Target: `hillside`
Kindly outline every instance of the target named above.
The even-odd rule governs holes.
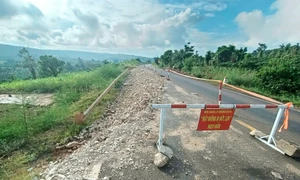
[[[79,56],[82,60],[89,60],[93,59],[103,61],[101,60],[117,61],[121,61],[131,59],[139,58],[143,61],[149,60],[151,58],[145,57],[132,55],[124,54],[120,54],[98,53],[81,51],[63,50],[48,50],[40,49],[28,48],[29,52],[35,57],[38,57],[42,55],[52,55],[62,60],[67,61],[77,60]],[[15,60],[19,59],[18,54],[19,50],[23,47],[19,46],[15,46],[3,44],[0,44],[0,61],[3,60]]]

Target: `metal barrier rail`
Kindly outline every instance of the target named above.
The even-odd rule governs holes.
[[[157,109],[170,108],[194,108],[198,109],[213,108],[239,108],[243,109],[252,108],[260,109],[269,108],[288,108],[288,106],[287,105],[283,105],[265,104],[219,104],[221,105],[217,104],[152,104],[152,107]]]
[[[228,109],[252,109],[250,108],[257,109],[268,109],[270,108],[275,109],[279,109],[278,113],[277,114],[271,131],[269,135],[262,137],[255,137],[258,139],[262,142],[283,154],[285,154],[283,151],[276,147],[277,146],[274,137],[280,121],[285,109],[293,108],[293,106],[285,105],[263,104],[152,104],[152,108],[161,109],[160,117],[159,138],[157,142],[157,145],[158,151],[164,154],[171,159],[173,155],[173,151],[168,147],[163,145],[163,139],[164,123],[165,109],[191,108],[196,109],[210,109],[208,108],[215,109],[219,109],[219,108],[223,109],[227,108]]]

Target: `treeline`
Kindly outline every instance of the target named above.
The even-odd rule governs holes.
[[[247,86],[254,86],[266,92],[276,95],[282,94],[291,95],[300,95],[299,88],[300,90],[300,47],[298,42],[296,45],[285,44],[280,45],[279,48],[268,50],[266,44],[259,43],[257,49],[249,53],[247,47],[238,48],[233,45],[217,47],[217,52],[207,51],[204,57],[200,55],[194,49],[194,45],[193,47],[189,41],[182,49],[176,50],[168,50],[164,52],[164,54],[159,57],[154,58],[155,63],[163,67],[167,67],[186,72],[200,77],[209,78],[213,78],[217,75],[207,75],[210,73],[202,73],[209,69],[212,73],[216,68],[218,73],[222,73],[223,70],[229,73],[237,72],[233,75],[230,76],[237,81],[232,84]],[[247,76],[247,73],[249,73],[247,78],[244,78],[247,83],[240,79],[243,76]]]
[[[26,48],[22,48],[19,52],[19,56],[21,57],[22,61],[12,60],[0,61],[0,83],[9,82],[16,80],[21,80],[42,78],[51,76],[56,77],[61,73],[68,73],[82,71],[89,71],[94,69],[104,64],[113,63],[107,60],[102,61],[98,60],[83,60],[79,57],[76,62],[73,63],[60,60],[52,55],[44,55],[39,57],[39,59],[35,59]],[[138,58],[131,61],[132,62],[141,63],[141,60]]]

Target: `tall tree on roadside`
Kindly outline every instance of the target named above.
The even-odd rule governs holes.
[[[194,53],[194,46],[189,45],[192,43],[188,42],[185,46],[184,44],[184,59],[191,57]]]
[[[257,49],[259,59],[260,57],[261,59],[264,55],[265,50],[266,52],[267,46],[267,45],[262,43],[258,43],[259,47]]]
[[[64,68],[65,62],[57,59],[58,58],[51,56],[53,55],[43,55],[45,56],[40,56],[40,61],[39,59],[38,63],[40,67],[40,73],[42,77],[46,77],[51,76],[57,77],[57,76]]]
[[[211,51],[207,51],[206,56],[205,54],[205,59],[206,65],[209,65],[209,63],[212,59],[212,52]]]
[[[27,68],[30,72],[33,79],[36,79],[37,77],[36,70],[37,64],[33,57],[29,54],[28,49],[24,48],[22,48],[19,52],[18,56],[19,55],[22,59],[23,57],[23,60],[21,64],[21,65],[23,68]]]
[[[154,59],[155,64],[157,64],[158,66],[159,62],[159,58],[157,57],[152,58]]]
[[[160,58],[164,65],[169,65],[172,59],[172,52],[173,54],[172,50],[169,50],[165,51],[163,55],[162,54]]]

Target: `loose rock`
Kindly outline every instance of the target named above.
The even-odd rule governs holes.
[[[283,179],[281,175],[279,173],[275,172],[271,172],[271,174],[275,177],[279,179]]]
[[[156,155],[155,153],[154,164],[158,167],[162,167],[166,165],[169,159],[168,158],[168,157],[161,153],[157,153]]]

